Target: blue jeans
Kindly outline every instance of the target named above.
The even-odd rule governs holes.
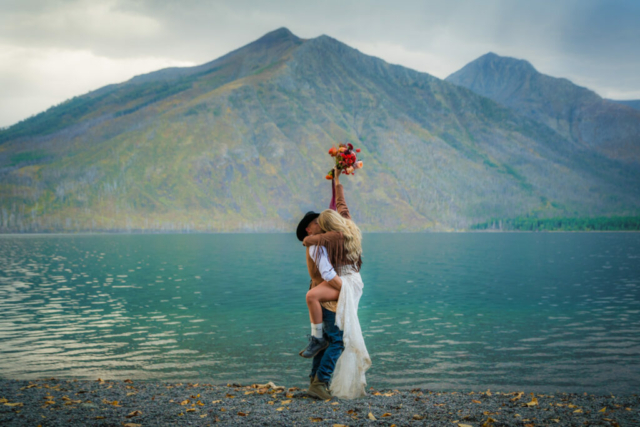
[[[343,337],[343,333],[335,324],[335,315],[337,314],[322,307],[323,319],[323,331],[326,339],[328,339],[330,344],[327,348],[316,355],[313,360],[310,379],[317,375],[319,381],[329,384],[337,361],[344,349]]]

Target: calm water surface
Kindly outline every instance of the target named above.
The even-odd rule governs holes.
[[[290,386],[308,384],[309,361],[296,354],[305,345],[310,326],[304,298],[309,283],[303,248],[293,235],[248,234],[244,235],[76,235],[0,237],[0,376],[7,378],[37,378],[130,379],[227,383],[273,382]],[[363,276],[365,287],[359,314],[373,365],[367,376],[369,385],[378,388],[428,388],[440,390],[512,390],[632,393],[640,389],[640,233],[446,233],[442,234],[365,234]]]

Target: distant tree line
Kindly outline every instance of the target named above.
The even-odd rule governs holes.
[[[640,231],[640,216],[619,216],[617,217],[570,218],[541,218],[519,217],[508,219],[493,219],[489,221],[473,225],[471,230],[511,230],[534,231]]]

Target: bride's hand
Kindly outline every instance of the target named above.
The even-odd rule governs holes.
[[[334,180],[336,185],[338,185],[340,184],[339,180],[339,176],[341,172],[341,171],[336,165],[334,168]]]

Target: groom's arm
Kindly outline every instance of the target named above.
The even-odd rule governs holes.
[[[339,291],[341,290],[342,282],[340,276],[338,276],[328,258],[326,249],[322,246],[317,246],[313,245],[309,247],[309,254],[316,264],[321,275],[321,276],[330,286]],[[320,250],[320,254],[316,254],[316,250]]]

